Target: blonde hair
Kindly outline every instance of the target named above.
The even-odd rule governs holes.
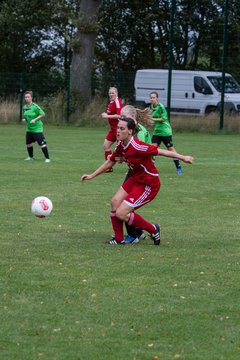
[[[115,90],[114,91],[118,97],[118,89],[115,87],[111,87],[110,86],[109,91],[111,90]]]
[[[142,110],[131,105],[125,105],[121,110],[121,116],[124,116],[129,117],[133,119],[138,123],[138,122],[143,124],[143,125],[147,126],[149,121],[151,118],[151,112],[149,108]]]

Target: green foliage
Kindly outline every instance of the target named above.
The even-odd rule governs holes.
[[[65,74],[62,72],[55,69],[49,72],[29,73],[16,73],[0,72],[0,98],[7,98],[18,95],[26,90],[33,89],[35,95],[43,97],[44,96],[51,96],[57,93],[62,90],[65,90],[66,84]]]
[[[117,2],[105,0],[102,5],[100,15],[100,28],[96,50],[97,67],[101,69],[104,79],[110,78],[113,83],[116,70],[126,71],[144,68],[167,68],[169,64],[169,42],[171,2],[166,0],[156,1],[128,1],[122,0]],[[173,68],[181,69],[222,70],[222,59],[224,16],[223,2],[200,0],[194,2],[194,7],[191,2],[184,0],[178,0],[176,4],[174,16],[173,51]],[[228,33],[227,60],[228,71],[240,78],[236,58],[239,58],[239,17],[239,8],[236,2],[228,2],[228,9],[229,17],[227,33]]]
[[[74,10],[77,14],[79,7],[78,1],[70,1],[62,0],[57,2],[52,0],[43,2],[38,0],[27,1],[23,0],[16,0],[12,1],[2,1],[0,12],[0,49],[1,55],[0,59],[1,71],[24,72],[31,72],[48,71],[57,66],[60,62],[69,64],[69,58],[71,55],[71,49],[69,49],[69,36],[73,37],[73,22]]]
[[[7,1],[1,1],[0,14],[0,70],[15,79],[14,89],[10,90],[4,85],[0,84],[0,96],[10,94],[15,96],[19,87],[19,73],[53,73],[53,78],[58,72],[65,76],[72,62],[73,49],[81,50],[81,34],[98,31],[93,67],[93,93],[96,89],[105,95],[109,85],[117,85],[125,98],[132,98],[133,90],[133,80],[127,75],[139,68],[167,68],[169,64],[169,43],[171,0],[133,0],[129,1],[125,0],[114,1],[103,0],[100,9],[98,23],[89,21],[90,16],[86,0],[85,14],[89,16],[79,16],[81,1],[77,0],[51,0],[43,2],[38,0],[19,0]],[[223,31],[224,21],[224,1],[195,0],[194,7],[191,1],[183,0],[177,0],[174,18],[173,51],[173,68],[185,69],[221,70],[222,66]],[[240,32],[239,18],[240,14],[240,9],[238,1],[230,1],[228,5],[227,54],[227,71],[233,74],[240,80],[239,60],[240,54],[239,36]],[[126,91],[126,80],[131,84]],[[87,49],[90,41],[90,36],[86,41]],[[99,4],[99,0],[95,5],[95,9]],[[87,72],[91,71],[90,65]],[[77,27],[79,32],[77,37]]]
[[[109,218],[109,202],[125,176],[125,165],[116,165],[112,174],[104,174],[91,181],[79,184],[80,175],[94,170],[103,160],[102,143],[107,130],[69,127],[44,127],[52,162],[45,165],[40,149],[35,145],[36,162],[25,162],[24,127],[1,125],[0,136],[1,205],[0,209],[1,227],[1,250],[0,255],[1,295],[0,360],[30,360],[34,359],[59,360],[87,360],[91,359],[112,360],[186,359],[203,360],[239,360],[239,354],[239,218],[239,181],[240,173],[238,151],[239,136],[230,136],[199,134],[174,134],[175,148],[184,153],[192,153],[195,158],[195,164],[191,166],[185,165],[183,176],[177,176],[172,161],[165,158],[158,158],[156,163],[161,172],[162,187],[158,196],[150,205],[139,210],[148,220],[162,222],[162,245],[156,248],[148,238],[135,246],[111,247],[104,244],[105,240],[110,238],[112,233]],[[54,207],[52,215],[45,219],[37,219],[30,212],[31,200],[39,194],[51,197]]]

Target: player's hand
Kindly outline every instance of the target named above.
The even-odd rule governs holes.
[[[191,156],[185,156],[183,160],[186,164],[187,163],[192,164],[193,163],[193,159],[195,159]]]
[[[101,114],[102,118],[108,118],[108,114],[105,112],[104,112]]]
[[[24,118],[22,118],[22,122],[24,122],[25,124],[26,120],[25,118]]]
[[[30,124],[33,124],[37,121],[34,119],[30,121]]]
[[[86,180],[90,180],[92,178],[91,175],[85,174],[81,176],[80,181],[81,182],[85,181]]]

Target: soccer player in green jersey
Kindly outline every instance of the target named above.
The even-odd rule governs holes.
[[[152,120],[150,121],[154,126],[154,130],[152,138],[152,144],[158,146],[163,142],[166,148],[171,151],[176,151],[173,145],[172,136],[172,129],[169,120],[167,112],[163,104],[160,103],[158,99],[158,94],[155,90],[150,93],[150,99],[151,103],[150,108],[152,111]],[[178,159],[173,158],[176,168],[178,174],[182,174],[182,169],[180,163]]]
[[[43,132],[43,123],[41,120],[45,115],[44,111],[35,103],[32,100],[33,95],[32,91],[26,91],[24,94],[24,98],[25,104],[23,108],[23,117],[22,121],[26,123],[26,143],[28,154],[28,158],[24,159],[29,161],[34,160],[33,151],[33,143],[37,141],[45,157],[45,162],[49,164],[50,160],[48,150]]]

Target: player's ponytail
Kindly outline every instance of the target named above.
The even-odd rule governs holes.
[[[152,118],[151,113],[152,115],[152,111],[148,108],[142,109],[136,108],[135,111],[136,109],[136,114],[137,114],[136,118],[137,122],[138,122],[144,125],[145,126],[147,126],[149,124],[149,120]]]
[[[145,126],[147,126],[151,117],[151,110],[148,108],[143,109],[135,108],[134,106],[130,105],[126,105],[122,108],[121,112],[121,116],[123,116],[129,118],[133,118],[138,124],[138,122],[144,125]]]

